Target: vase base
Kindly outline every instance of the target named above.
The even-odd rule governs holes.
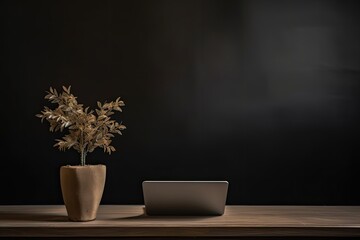
[[[88,222],[96,220],[96,218],[90,219],[74,219],[68,218],[69,221],[76,222]]]

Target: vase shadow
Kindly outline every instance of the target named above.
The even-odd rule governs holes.
[[[27,221],[42,222],[40,221],[49,222],[67,222],[69,221],[67,216],[65,215],[60,215],[41,213],[16,213],[8,211],[1,211],[0,214],[0,221]]]

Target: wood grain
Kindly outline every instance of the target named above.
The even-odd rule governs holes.
[[[70,222],[67,218],[65,207],[61,205],[9,205],[0,207],[0,237],[112,237],[235,237],[254,237],[299,236],[327,237],[334,236],[360,236],[360,206],[234,206],[230,205],[226,207],[225,214],[221,216],[208,217],[204,216],[180,216],[176,217],[166,216],[145,216],[143,206],[137,205],[101,205],[96,220],[89,222]]]

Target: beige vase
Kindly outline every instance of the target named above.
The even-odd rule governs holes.
[[[85,166],[62,166],[60,169],[60,179],[62,194],[68,215],[69,220],[74,221],[91,221],[96,219],[98,207],[99,207],[105,185],[106,173],[106,165],[87,165]]]

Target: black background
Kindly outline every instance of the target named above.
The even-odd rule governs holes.
[[[73,150],[61,152],[53,148],[54,140],[62,135],[48,132],[48,122],[41,123],[35,116],[48,103],[43,98],[49,87],[71,86],[79,101],[87,106],[96,107],[96,101],[111,101],[120,96],[125,102],[124,112],[117,116],[127,127],[123,134],[114,138],[115,153],[108,155],[98,150],[88,156],[88,164],[106,164],[107,178],[102,204],[143,204],[141,182],[147,180],[229,180],[228,204],[276,204],[355,205],[360,203],[359,145],[360,95],[360,4],[356,1],[137,1],[100,1],[1,1],[1,133],[0,204],[62,204],[59,180],[59,166],[79,164],[79,155]]]

